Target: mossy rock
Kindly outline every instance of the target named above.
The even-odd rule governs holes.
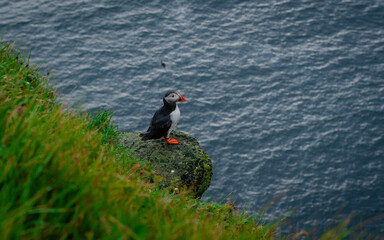
[[[137,158],[149,161],[151,166],[155,172],[154,181],[159,183],[163,187],[186,187],[192,190],[195,197],[199,198],[209,187],[212,174],[212,163],[209,157],[200,146],[196,138],[179,131],[173,131],[171,137],[178,140],[179,144],[175,145],[171,145],[160,139],[156,140],[141,141],[141,139],[138,132],[130,132],[122,133],[119,137],[119,144],[130,149]]]

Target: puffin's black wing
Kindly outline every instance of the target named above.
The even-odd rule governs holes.
[[[149,127],[146,133],[142,134],[142,140],[155,139],[157,139],[163,137],[167,137],[167,135],[168,131],[172,124],[169,111],[163,107],[156,111],[152,119]]]
[[[162,129],[166,129],[167,132],[171,125],[171,121],[170,114],[163,114],[161,110],[161,108],[159,112],[159,110],[157,111],[152,119],[151,124],[152,129],[156,129],[160,130]]]

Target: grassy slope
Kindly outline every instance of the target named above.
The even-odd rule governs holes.
[[[40,239],[44,238],[61,239],[69,238],[142,239],[273,239],[276,226],[265,227],[259,225],[243,214],[235,213],[231,204],[204,204],[186,197],[183,193],[175,195],[159,190],[147,181],[151,172],[147,167],[131,157],[127,151],[118,148],[114,143],[115,129],[110,123],[110,115],[103,111],[91,119],[84,114],[65,111],[55,99],[55,92],[47,86],[47,76],[41,76],[32,66],[26,66],[27,62],[12,45],[1,43],[0,48],[0,229],[2,239]]]

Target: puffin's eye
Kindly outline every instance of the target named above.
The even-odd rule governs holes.
[[[172,99],[174,96],[174,94],[172,94]]]

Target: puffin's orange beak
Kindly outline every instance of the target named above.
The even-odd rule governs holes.
[[[178,94],[179,96],[178,100],[176,101],[181,102],[185,102],[186,101],[184,97],[182,95]]]

